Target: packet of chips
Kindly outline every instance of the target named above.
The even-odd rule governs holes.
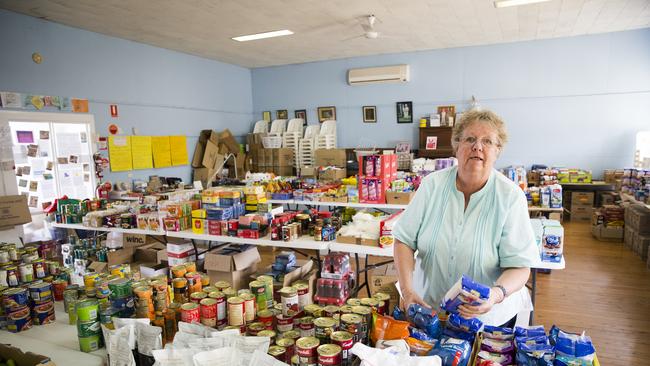
[[[388,316],[381,315],[373,311],[373,323],[372,330],[370,334],[370,340],[374,343],[378,340],[385,340],[406,339],[409,335],[409,322],[396,320]]]
[[[407,318],[414,326],[425,331],[430,337],[439,338],[442,330],[441,325],[436,313],[433,309],[417,304],[410,304],[407,311]]]

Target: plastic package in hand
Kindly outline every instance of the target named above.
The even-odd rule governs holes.
[[[445,338],[432,349],[429,355],[438,355],[442,360],[442,366],[467,366],[471,355],[472,346],[468,341],[454,338]]]
[[[402,309],[398,306],[396,304],[393,310],[393,317],[395,320],[406,321],[407,321],[406,315]]]
[[[489,297],[490,293],[490,289],[488,286],[475,282],[467,276],[463,275],[449,290],[445,295],[441,305],[442,309],[443,309],[450,313],[458,313],[458,306],[465,304],[474,306],[479,305],[486,301]]]
[[[410,305],[409,306],[407,312],[407,318],[414,326],[423,330],[431,337],[435,338],[439,338],[441,334],[441,325],[437,315],[433,309],[415,303]]]

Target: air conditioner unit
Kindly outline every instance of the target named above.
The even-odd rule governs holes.
[[[399,65],[380,67],[353,69],[348,70],[348,85],[357,85],[381,83],[402,82],[408,82],[410,78],[409,71],[409,65],[403,64],[404,65]]]

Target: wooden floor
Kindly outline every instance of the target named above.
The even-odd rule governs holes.
[[[565,231],[565,257],[567,264],[566,269],[538,275],[535,324],[543,324],[547,330],[554,324],[567,331],[580,332],[584,330],[593,339],[600,363],[607,366],[620,365],[650,365],[650,272],[643,261],[621,243],[601,242],[594,239],[591,235],[589,223],[563,223]],[[273,249],[260,247],[264,266],[273,262]]]

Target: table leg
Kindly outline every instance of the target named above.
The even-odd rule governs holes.
[[[533,325],[534,319],[535,306],[536,290],[536,276],[537,272],[536,268],[531,268],[531,273],[532,277],[531,282],[532,282],[531,287],[531,301],[533,306],[533,310],[531,312],[529,321],[529,325]]]
[[[355,283],[355,287],[353,292],[355,297],[356,295],[357,297],[359,289],[360,273],[360,266],[359,257],[358,253],[355,253],[355,266],[356,274]]]
[[[364,272],[364,276],[365,286],[367,290],[368,297],[371,297],[371,291],[369,286],[368,269],[368,255],[365,256]]]

